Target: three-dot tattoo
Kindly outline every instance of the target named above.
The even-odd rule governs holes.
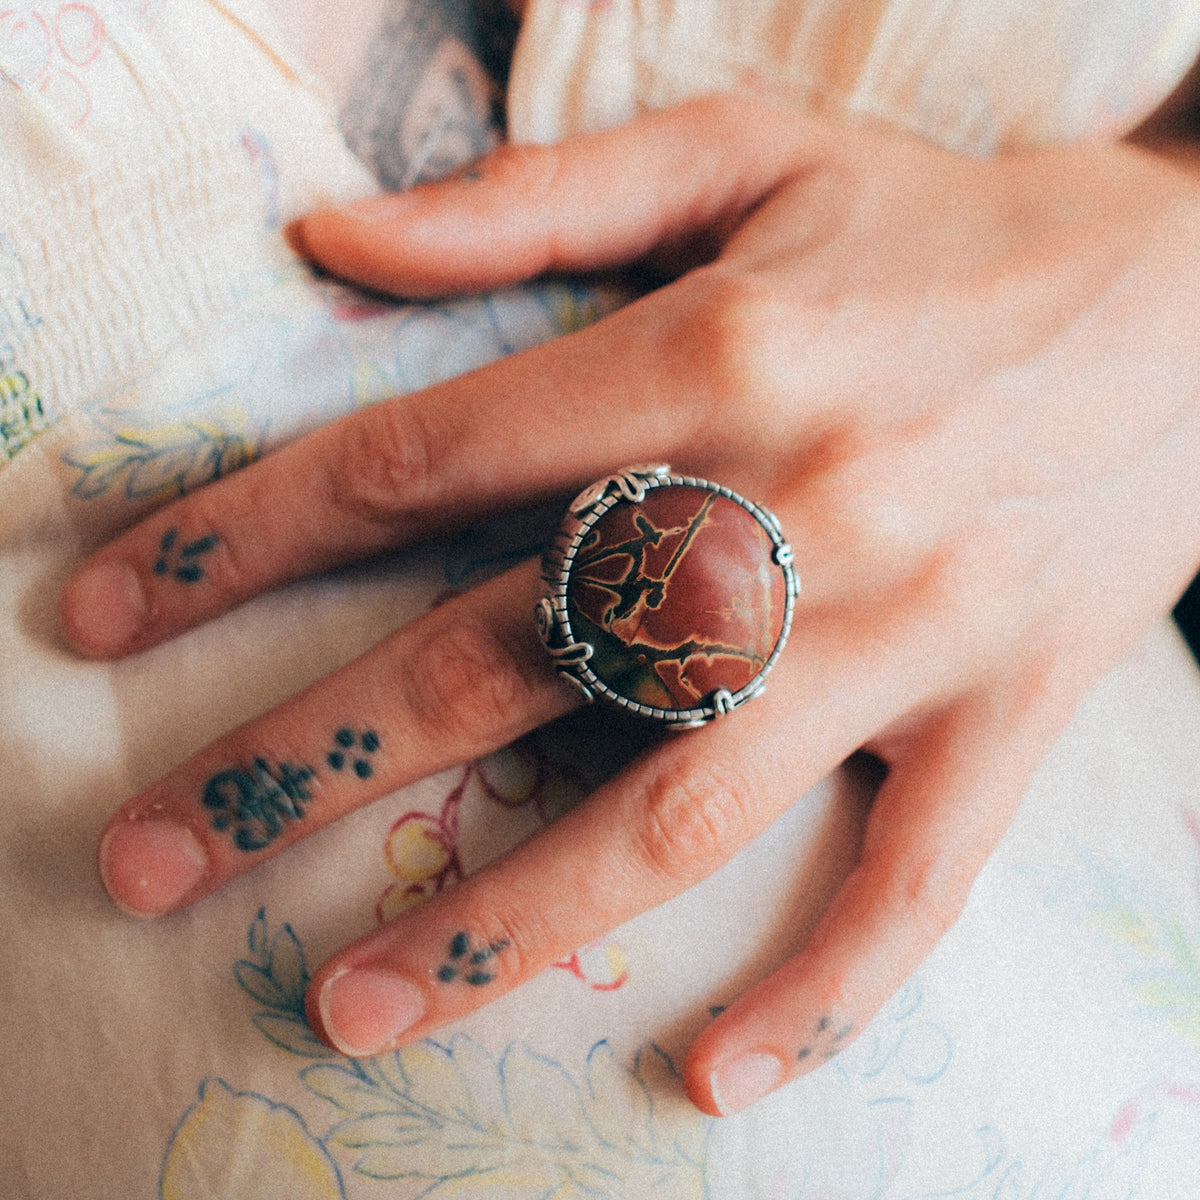
[[[221,542],[216,534],[209,534],[193,540],[181,542],[179,530],[172,526],[162,536],[159,546],[159,553],[153,568],[155,574],[161,577],[170,577],[180,582],[191,584],[198,583],[204,578],[205,570],[203,561]]]
[[[814,1037],[799,1049],[797,1056],[798,1061],[804,1061],[817,1054],[823,1060],[831,1059],[840,1051],[845,1041],[854,1030],[854,1022],[848,1022],[835,1027],[834,1018],[828,1014],[823,1014],[817,1023]]]
[[[326,760],[330,769],[340,772],[349,768],[359,779],[369,779],[375,771],[370,758],[379,750],[381,744],[378,734],[370,730],[358,734],[351,728],[343,727],[334,734],[335,748],[328,753]]]
[[[466,932],[459,932],[452,938],[447,951],[447,959],[436,973],[437,980],[445,984],[460,981],[475,987],[485,986],[495,979],[493,959],[511,944],[508,940],[500,940],[481,946],[474,945]]]

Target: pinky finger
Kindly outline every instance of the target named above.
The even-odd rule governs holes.
[[[977,875],[1008,826],[1028,782],[1058,727],[1044,707],[1016,714],[990,696],[959,701],[903,740],[870,813],[861,856],[801,952],[741,997],[706,1028],[691,1047],[683,1074],[691,1101],[708,1114],[723,1117],[742,1110],[766,1094],[822,1064],[848,1046],[956,921]]]

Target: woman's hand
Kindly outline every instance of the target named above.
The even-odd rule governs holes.
[[[708,1113],[731,1113],[844,1047],[954,921],[1041,758],[1087,688],[1181,592],[1200,555],[1200,350],[1193,320],[1200,270],[1200,188],[1188,173],[1133,147],[1082,146],[993,161],[967,161],[901,135],[817,121],[745,100],[712,98],[554,148],[505,148],[456,180],[305,219],[297,233],[313,258],[350,280],[411,297],[492,287],[548,271],[588,271],[648,258],[699,264],[592,328],[333,424],[220,483],[170,505],[105,548],[70,581],[61,604],[67,638],[84,653],[105,658],[144,649],[269,587],[494,511],[576,488],[626,463],[658,460],[727,485],[774,510],[794,548],[803,586],[791,639],[762,699],[703,729],[661,742],[533,841],[334,956],[315,975],[308,998],[312,1024],[350,1054],[371,1054],[424,1036],[492,999],[603,932],[710,874],[858,747],[870,749],[889,768],[869,818],[860,861],[800,953],[712,1022],[691,1049],[684,1073],[689,1096]],[[532,621],[539,569],[529,562],[425,615],[340,672],[199,753],[127,804],[108,828],[100,854],[106,888],[125,909],[151,916],[188,904],[339,815],[431,772],[496,748],[576,704],[541,650]],[[168,530],[204,567],[192,585],[154,569]],[[327,758],[339,729],[358,739],[361,773]],[[444,971],[452,945],[478,969]]]

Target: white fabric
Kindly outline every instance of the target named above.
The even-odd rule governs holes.
[[[6,1200],[337,1200],[428,1197],[791,1200],[895,1198],[1190,1200],[1200,1171],[1200,742],[1200,675],[1165,624],[1097,688],[1046,764],[956,929],[846,1053],[740,1118],[710,1123],[685,1104],[671,1067],[716,1007],[796,949],[854,857],[865,801],[844,778],[830,779],[714,879],[593,945],[432,1042],[355,1069],[313,1043],[297,1008],[305,970],[385,914],[451,881],[451,851],[469,871],[540,826],[580,791],[581,754],[552,741],[437,776],[340,823],[180,916],[144,925],[110,907],[93,867],[97,834],[118,803],[213,737],[355,655],[503,553],[489,535],[280,591],[146,655],[111,665],[77,660],[56,641],[54,595],[85,549],[150,507],[321,420],[563,330],[602,311],[603,297],[561,285],[453,305],[388,308],[309,274],[287,253],[278,229],[293,212],[373,186],[343,146],[319,86],[284,55],[249,6],[190,0],[95,0],[92,6],[51,2],[0,8],[0,762],[4,784],[0,871],[0,1064],[0,1195]]]
[[[510,135],[518,141],[550,142],[577,131],[613,126],[648,108],[662,107],[702,93],[733,90],[760,92],[807,108],[877,116],[954,148],[980,153],[1083,136],[1109,136],[1125,131],[1150,112],[1182,77],[1200,51],[1200,5],[1194,0],[1130,3],[1124,0],[576,0],[529,0],[509,88]]]

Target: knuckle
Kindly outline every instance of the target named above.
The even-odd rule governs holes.
[[[556,144],[547,145],[504,143],[489,155],[486,161],[485,174],[489,181],[500,187],[518,192],[522,200],[534,202],[545,199],[553,193],[562,170],[562,153]]]
[[[402,669],[399,683],[414,719],[423,735],[442,744],[491,746],[499,736],[522,729],[522,715],[533,707],[537,687],[533,663],[525,663],[495,632],[473,621],[443,622],[440,628],[418,642],[416,649]]]
[[[749,412],[769,413],[779,409],[789,393],[795,377],[788,350],[789,339],[779,331],[786,322],[785,299],[764,280],[752,274],[711,267],[703,272],[702,293],[688,318],[690,327],[678,340],[691,362],[700,364],[714,412],[744,423]]]
[[[652,873],[678,884],[690,885],[708,876],[736,852],[749,838],[748,806],[753,792],[748,780],[736,778],[729,766],[709,762],[690,766],[685,774],[660,775],[649,787],[633,831],[639,857]]]
[[[965,887],[957,877],[958,873],[937,857],[921,859],[906,866],[899,880],[902,909],[918,931],[929,944],[938,941],[956,922],[966,902],[970,889],[969,882]]]
[[[334,509],[368,525],[390,524],[402,513],[429,498],[448,448],[448,431],[427,407],[400,401],[378,407],[346,423],[337,451],[327,456],[327,483]]]

